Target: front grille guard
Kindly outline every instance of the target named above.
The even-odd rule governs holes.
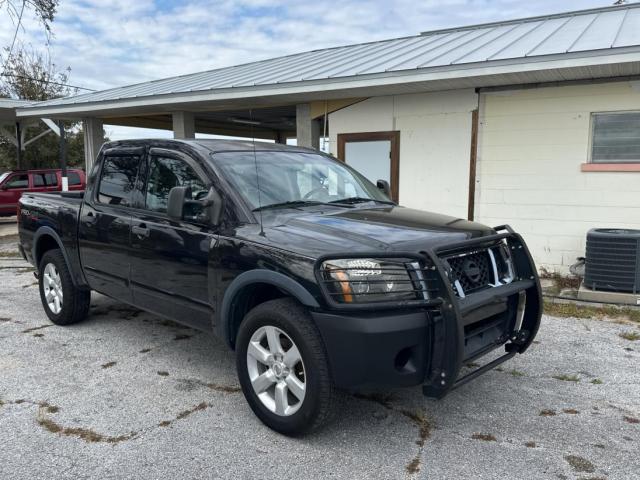
[[[496,234],[463,241],[455,244],[426,249],[418,254],[411,252],[373,252],[332,254],[319,257],[314,270],[327,304],[338,310],[375,310],[423,307],[433,312],[430,333],[431,353],[423,388],[424,395],[440,398],[449,392],[513,357],[517,353],[523,353],[531,344],[539,328],[542,311],[542,295],[538,275],[531,255],[521,236],[513,231],[508,225],[495,227]],[[387,302],[346,304],[337,302],[327,289],[327,282],[320,269],[325,261],[345,258],[404,258],[420,262],[420,270],[431,283],[437,285],[437,298]],[[510,338],[506,339],[505,354],[489,363],[459,378],[463,363],[471,359],[464,359],[464,314],[486,304],[518,294],[522,297],[523,292],[526,296],[526,305],[519,312],[515,327]],[[511,283],[491,288],[459,299],[453,290],[442,257],[454,255],[468,250],[493,246],[500,241],[506,241],[515,267],[515,277]],[[496,345],[481,354],[500,346]]]

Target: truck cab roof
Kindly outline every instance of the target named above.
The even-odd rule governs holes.
[[[125,147],[155,147],[178,148],[183,145],[187,145],[197,149],[202,149],[207,150],[212,153],[234,151],[246,151],[255,149],[261,151],[276,151],[299,152],[318,153],[317,150],[309,148],[262,141],[242,140],[208,139],[137,139],[135,140],[125,140],[113,141],[105,143],[103,147],[105,149]]]

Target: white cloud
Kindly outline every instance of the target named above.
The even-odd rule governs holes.
[[[296,0],[221,0],[217,1],[195,0],[172,3],[165,0],[61,0],[56,19],[53,25],[54,36],[51,42],[51,52],[55,63],[61,67],[71,66],[71,83],[97,89],[101,89],[254,61],[314,49],[416,34],[427,30],[608,5],[613,2],[598,0],[566,0],[561,3],[551,0],[422,0],[381,0],[369,1],[343,0],[339,2]],[[37,47],[44,43],[41,26],[29,16],[19,37]],[[0,45],[8,45],[15,30],[5,12],[0,15]]]

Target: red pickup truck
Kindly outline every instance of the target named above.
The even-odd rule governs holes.
[[[62,170],[47,169],[43,170],[19,170],[0,173],[0,217],[10,217],[16,214],[16,209],[21,196],[26,192],[58,192],[62,190]],[[86,178],[83,170],[75,169],[67,169],[67,177],[69,180],[69,190],[84,190],[86,183]]]
[[[0,217],[5,216],[11,216],[15,215],[18,202],[22,194],[26,192],[53,192],[62,190],[62,177],[60,169],[43,169],[39,170],[8,171],[0,174]],[[69,190],[84,190],[86,182],[85,171],[78,169],[68,169],[67,173],[68,179]]]

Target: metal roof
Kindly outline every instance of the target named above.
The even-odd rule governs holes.
[[[636,74],[640,57],[640,3],[631,4],[428,32],[415,36],[318,50],[239,65],[42,102],[22,110],[26,116],[30,110],[64,112],[72,109],[54,108],[129,101],[131,105],[144,105],[147,98],[158,97],[158,104],[171,104],[170,97],[180,96],[180,102],[196,101],[198,95],[206,92],[208,101],[235,98],[248,98],[263,90],[294,91],[301,93],[337,89],[337,83],[364,86],[379,86],[411,81],[408,76],[420,74],[420,78],[442,80],[485,74],[516,74],[529,73],[535,81],[541,81],[531,72],[561,68],[586,69],[607,64],[607,69],[576,71],[574,77],[566,71],[553,77],[558,79],[594,77],[608,73],[613,76]],[[624,64],[632,66],[626,69],[614,68]],[[602,60],[603,55],[613,59],[617,55],[616,60]],[[468,86],[487,86],[472,83]],[[498,66],[500,70],[487,70]],[[423,76],[435,73],[439,76]]]
[[[0,98],[0,122],[4,123],[11,122],[15,122],[16,118],[16,108],[21,107],[27,106],[32,103],[31,101],[19,100],[8,98]]]

